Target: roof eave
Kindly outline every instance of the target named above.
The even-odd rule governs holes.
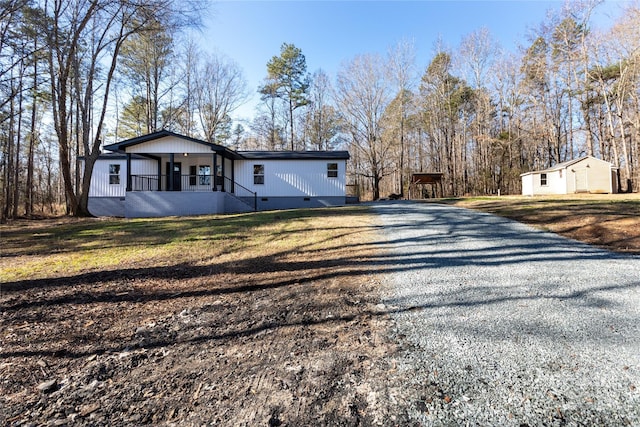
[[[153,133],[132,138],[113,144],[103,146],[106,150],[126,153],[126,148],[132,146],[151,141],[166,137],[173,137],[208,146],[214,151],[219,152],[231,152],[226,147],[213,143],[212,143],[195,138],[179,134],[166,130],[162,130]]]

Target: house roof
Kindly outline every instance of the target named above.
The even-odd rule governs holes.
[[[126,153],[126,148],[132,146],[151,141],[166,137],[174,137],[210,147],[212,151],[222,154],[231,159],[238,159],[240,158],[237,153],[221,145],[212,143],[176,133],[166,130],[161,130],[156,132],[122,141],[114,144],[107,145],[103,148],[107,150],[122,153]]]
[[[348,151],[239,151],[238,154],[243,158],[249,160],[297,160],[301,159],[334,160],[349,159],[350,157]]]
[[[99,157],[97,158],[104,159],[122,160],[127,158],[125,154],[121,153],[109,152],[111,153],[100,153]],[[149,157],[139,154],[132,154],[132,159],[148,159]],[[86,156],[78,156],[79,161],[80,160],[84,160]]]
[[[325,159],[329,160],[348,159],[350,158],[348,151],[238,151],[234,151],[224,146],[204,141],[172,132],[167,130],[163,130],[153,133],[133,138],[116,143],[104,146],[105,149],[113,152],[122,154],[126,153],[126,148],[139,144],[166,137],[174,137],[200,144],[210,147],[212,151],[223,155],[228,158],[235,160],[285,160],[316,159],[320,160]]]

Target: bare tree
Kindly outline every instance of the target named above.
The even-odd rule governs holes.
[[[224,142],[218,140],[224,125],[232,112],[245,102],[248,97],[247,85],[240,68],[235,62],[219,54],[208,57],[198,68],[195,84],[195,99],[198,115],[204,136],[207,141],[219,143]]]
[[[390,101],[390,88],[386,70],[387,66],[379,55],[370,54],[357,56],[345,65],[338,73],[335,98],[339,109],[345,120],[345,127],[351,139],[350,144],[351,149],[358,152],[358,156],[362,161],[362,169],[356,173],[371,180],[374,201],[380,198],[380,184],[383,177],[391,173],[393,161],[389,154],[392,147],[392,141],[388,141],[383,138],[382,119],[385,111]]]
[[[411,93],[416,77],[416,72],[415,63],[416,57],[415,48],[413,42],[408,40],[403,40],[390,49],[389,54],[389,70],[391,80],[395,83],[398,95],[397,96],[398,104],[396,110],[399,129],[398,169],[399,173],[399,193],[402,198],[405,193],[405,188],[408,184],[405,181],[405,137],[406,133],[405,128],[407,123],[409,111],[409,104],[412,99]]]
[[[46,31],[50,54],[48,59],[51,82],[52,113],[60,150],[61,171],[63,176],[65,193],[69,214],[81,216],[88,215],[88,193],[94,165],[99,155],[103,136],[103,126],[108,108],[112,85],[122,46],[132,35],[157,30],[158,22],[176,29],[196,21],[192,2],[181,2],[179,14],[172,0],[158,0],[141,3],[125,0],[54,0],[50,3],[45,2],[44,9],[48,17]],[[73,148],[71,144],[73,131],[70,127],[71,105],[77,105],[79,111],[77,136],[81,146],[80,150],[84,157],[84,169],[80,186],[76,190],[71,172],[72,166]],[[72,100],[71,93],[78,98]]]
[[[310,97],[311,101],[305,119],[305,127],[310,146],[319,150],[329,150],[333,148],[339,139],[340,129],[340,120],[338,112],[331,103],[331,95],[332,89],[329,77],[323,70],[317,70],[313,76],[310,91]]]

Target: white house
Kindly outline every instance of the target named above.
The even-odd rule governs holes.
[[[164,130],[104,147],[113,153],[102,154],[95,163],[89,194],[89,211],[97,216],[149,217],[241,212],[247,211],[345,205],[346,199],[346,162],[350,157],[347,151],[234,151],[222,146]]]
[[[523,195],[548,195],[582,193],[617,193],[617,187],[616,168],[610,163],[591,156],[587,156],[558,164],[548,169],[521,174]]]

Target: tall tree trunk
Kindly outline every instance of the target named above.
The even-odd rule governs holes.
[[[14,157],[13,150],[14,152],[15,116],[14,112],[15,94],[13,83],[11,83],[11,96],[9,102],[9,128],[7,134],[6,164],[4,180],[4,204],[1,216],[0,221],[4,222],[9,219],[12,212],[13,183],[14,173],[13,171],[14,165],[13,161]]]
[[[14,190],[13,199],[13,208],[12,217],[17,219],[18,215],[19,203],[20,187],[21,141],[23,114],[22,115],[23,95],[23,84],[24,72],[23,61],[20,61],[20,69],[18,87],[18,112],[16,139],[15,164],[14,169],[13,192]]]
[[[38,89],[38,60],[34,58],[33,67],[33,89],[31,118],[29,140],[27,163],[27,173],[25,199],[25,215],[30,218],[33,214],[34,208],[34,185],[33,181],[34,169],[34,153],[37,139],[36,130],[37,109],[38,99],[37,93]],[[37,47],[36,42],[34,42],[34,51]]]

